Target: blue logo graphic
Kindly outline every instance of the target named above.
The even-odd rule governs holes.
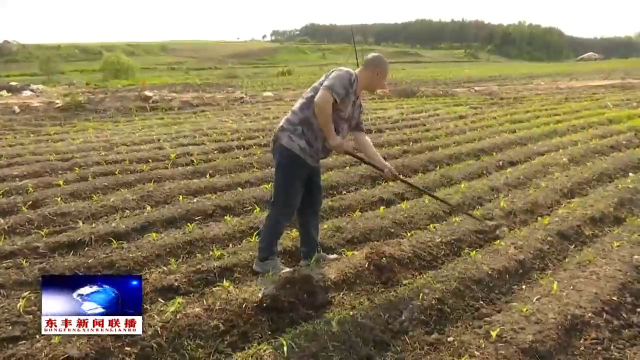
[[[95,316],[102,315],[117,314],[120,312],[121,302],[120,295],[117,290],[109,286],[101,284],[96,284],[94,285],[88,285],[77,290],[73,293],[73,297],[82,303],[81,308],[86,314]]]
[[[41,284],[42,292],[42,304],[43,316],[142,316],[142,277],[138,275],[43,275]]]

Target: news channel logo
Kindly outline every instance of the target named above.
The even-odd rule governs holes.
[[[42,308],[42,334],[60,335],[79,334],[107,335],[116,334],[127,334],[138,335],[142,334],[142,318],[143,298],[142,275],[87,275],[75,274],[73,275],[42,275],[41,280]]]

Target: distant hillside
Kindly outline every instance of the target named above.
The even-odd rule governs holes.
[[[264,41],[226,42],[208,41],[171,41],[158,43],[101,43],[79,44],[14,44],[12,50],[0,55],[1,72],[7,73],[32,75],[38,72],[37,64],[38,58],[44,54],[54,54],[65,65],[61,73],[69,71],[96,72],[104,53],[120,52],[139,62],[142,69],[160,69],[165,66],[167,70],[204,70],[230,66],[244,67],[317,66],[354,64],[354,53],[351,44],[326,44],[291,42],[280,43]],[[359,55],[374,52],[382,53],[393,63],[435,63],[446,62],[509,61],[507,59],[481,51],[457,50],[435,50],[401,47],[391,44],[387,46],[365,45],[358,46]]]
[[[36,61],[39,55],[45,52],[54,52],[62,59],[66,61],[83,61],[100,60],[105,52],[122,52],[130,56],[157,56],[164,55],[168,50],[168,45],[161,43],[106,44],[57,44],[53,45],[49,44],[20,44],[14,43],[13,49],[0,52],[0,63],[16,63]]]
[[[575,57],[588,52],[598,53],[608,58],[627,58],[640,56],[640,41],[632,36],[624,37],[588,39],[565,35],[560,29],[521,22],[516,24],[500,25],[477,21],[448,21],[416,20],[410,22],[391,24],[367,24],[353,25],[353,29],[358,42],[373,45],[399,44],[430,49],[465,49],[482,50],[509,58],[531,61],[557,61]],[[348,43],[352,41],[351,25],[335,25],[309,24],[299,29],[289,30],[274,30],[271,34],[271,40],[278,42],[286,41],[334,43]]]

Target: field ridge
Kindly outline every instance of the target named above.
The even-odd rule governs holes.
[[[48,86],[37,96],[8,95],[0,97],[0,247],[0,359],[237,360],[325,359],[454,360],[627,360],[640,358],[640,176],[640,82],[625,80],[640,76],[637,67],[615,68],[606,62],[535,66],[523,63],[475,64],[425,68],[403,63],[394,73],[389,92],[363,96],[365,130],[383,157],[406,179],[451,202],[451,208],[398,181],[385,181],[380,173],[348,156],[335,153],[322,161],[323,204],[320,212],[321,250],[341,255],[333,262],[300,268],[299,230],[295,218],[287,225],[278,248],[281,262],[295,269],[289,274],[259,276],[252,271],[260,229],[267,215],[273,188],[272,131],[321,69],[308,66],[294,69],[295,75],[253,79],[262,71],[276,72],[276,68],[225,68],[214,71],[231,76],[234,71],[256,71],[250,76],[213,82],[188,74],[189,83],[145,86],[158,97],[148,104],[140,98],[141,85],[116,87]],[[41,336],[40,280],[42,274],[134,273],[143,275],[143,336]],[[53,109],[55,100],[69,101],[71,94],[87,100],[73,109]],[[468,212],[489,222],[477,222],[461,212]]]

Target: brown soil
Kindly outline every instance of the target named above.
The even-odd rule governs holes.
[[[456,204],[452,210],[399,183],[385,183],[375,171],[341,155],[323,161],[325,200],[322,212],[321,236],[323,250],[344,255],[337,261],[275,277],[256,277],[251,268],[256,246],[253,237],[264,219],[272,172],[268,145],[272,128],[291,104],[279,95],[242,103],[233,92],[207,95],[204,88],[165,89],[181,101],[197,101],[201,90],[206,94],[197,109],[144,110],[129,114],[138,89],[123,89],[108,93],[92,92],[95,107],[2,116],[0,171],[0,309],[0,357],[14,359],[106,359],[284,359],[304,359],[350,359],[511,358],[624,358],[638,353],[637,289],[634,238],[626,236],[638,215],[640,157],[637,119],[639,90],[626,84],[596,83],[582,79],[583,85],[528,88],[523,83],[502,89],[499,98],[481,91],[470,97],[413,97],[409,99],[378,99],[367,102],[371,137],[386,159],[413,182]],[[140,337],[53,337],[40,335],[38,286],[41,273],[134,272],[145,275],[145,334]],[[560,284],[560,297],[543,296],[532,308],[532,316],[522,321],[510,304],[528,299],[550,286],[537,280],[549,270]],[[291,222],[280,246],[281,259],[291,267],[299,262],[298,236]],[[572,269],[569,259],[583,258],[590,247],[603,261]],[[495,223],[505,231],[484,227],[459,213],[466,210]],[[167,304],[181,296],[184,305],[175,313],[167,313]],[[492,343],[488,330],[504,327]],[[610,252],[612,243],[623,244]],[[11,109],[0,103],[0,111]]]

